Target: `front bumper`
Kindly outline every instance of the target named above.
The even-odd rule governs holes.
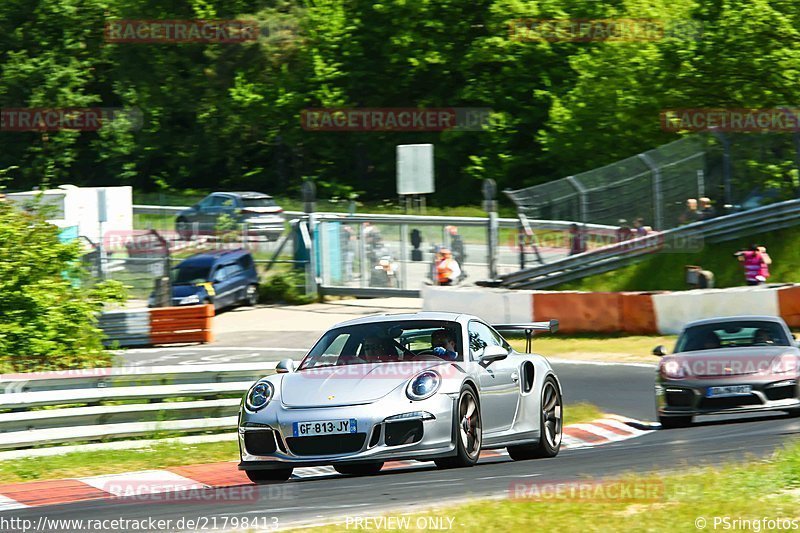
[[[798,378],[790,376],[782,379],[759,380],[751,376],[738,376],[714,379],[672,380],[658,380],[655,387],[657,413],[661,416],[688,416],[800,409],[800,386]],[[730,396],[708,397],[707,392],[710,387],[730,386],[731,385],[750,385],[752,390],[749,394]]]
[[[436,394],[432,398],[417,402],[405,401],[404,405],[382,399],[369,404],[332,407],[287,408],[274,401],[262,411],[254,414],[242,412],[238,432],[241,462],[238,469],[251,470],[366,462],[380,462],[392,460],[429,460],[453,455],[455,451],[453,440],[453,413],[456,397],[446,394]],[[293,422],[302,422],[341,419],[357,419],[357,438],[350,435],[331,435],[315,442],[301,440],[317,437],[293,437]],[[426,415],[387,421],[392,416],[418,412]],[[345,452],[329,451],[336,447],[349,447]],[[414,425],[422,431],[411,430]],[[331,446],[326,450],[326,441]]]

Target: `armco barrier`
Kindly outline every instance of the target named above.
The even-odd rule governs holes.
[[[117,345],[122,347],[143,346],[182,343],[208,343],[213,341],[212,322],[214,311],[213,305],[198,305],[192,306],[114,311],[103,313],[99,319],[99,326],[105,334],[105,345]]]
[[[61,443],[89,442],[107,439],[148,436],[162,432],[185,434],[219,430],[235,431],[241,397],[258,378],[274,372],[276,362],[256,362],[207,365],[188,365],[70,370],[0,375],[0,450]],[[123,400],[137,400],[133,403],[118,404]],[[179,398],[185,401],[162,401]]]
[[[616,293],[561,291],[513,291],[483,288],[455,289],[447,287],[428,288],[423,290],[424,310],[462,312],[479,316],[490,322],[515,321],[520,322],[559,319],[559,331],[565,333],[594,332],[598,333],[675,334],[689,321],[718,316],[755,315],[782,316],[790,327],[800,327],[800,285],[786,284],[720,289],[703,289],[672,292],[624,292]]]

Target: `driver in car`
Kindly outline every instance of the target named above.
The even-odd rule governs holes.
[[[770,332],[762,328],[759,328],[754,335],[753,344],[758,345],[770,345],[774,344],[774,342]]]
[[[451,332],[445,329],[441,329],[432,333],[431,338],[431,343],[433,347],[433,354],[446,360],[452,361],[458,359],[458,353],[456,352],[455,339]]]
[[[398,356],[396,348],[391,340],[378,337],[366,337],[363,342],[361,353],[361,358],[369,362],[396,360]]]

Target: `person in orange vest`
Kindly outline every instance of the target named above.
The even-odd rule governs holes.
[[[453,285],[458,279],[461,274],[461,270],[456,260],[453,259],[451,251],[446,248],[442,248],[439,253],[441,258],[437,264],[437,283],[440,285]]]

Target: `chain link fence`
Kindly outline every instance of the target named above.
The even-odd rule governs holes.
[[[690,136],[609,165],[547,183],[518,190],[504,191],[527,218],[571,220],[578,222],[614,225],[630,225],[637,219],[656,230],[666,230],[702,218],[754,208],[765,204],[797,197],[800,169],[800,134],[715,133]],[[686,201],[710,198],[710,206],[703,211],[702,201],[697,206],[703,214],[692,213]]]

